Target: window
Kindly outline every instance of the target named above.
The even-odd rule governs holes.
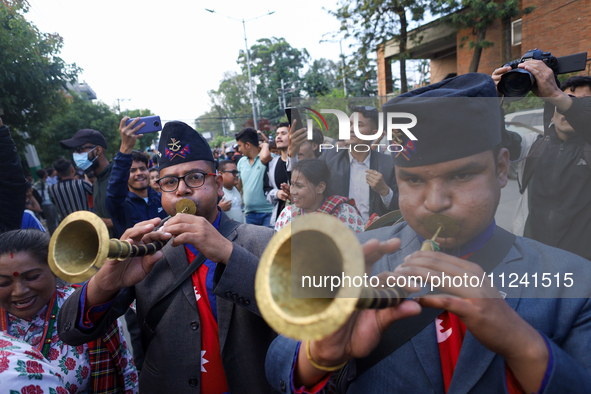
[[[511,30],[511,40],[512,46],[520,45],[522,41],[522,19],[520,19],[513,22],[512,21]]]

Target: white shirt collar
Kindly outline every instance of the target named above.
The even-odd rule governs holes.
[[[351,164],[355,163],[364,164],[368,167],[370,166],[370,164],[371,150],[369,153],[366,158],[363,162],[357,162],[357,161],[352,155],[350,151],[348,151],[348,152],[350,163]]]

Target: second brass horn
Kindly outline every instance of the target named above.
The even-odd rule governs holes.
[[[363,288],[359,286],[342,287],[331,294],[325,292],[316,298],[298,298],[292,296],[292,275],[298,279],[307,275],[316,276],[345,275],[351,277],[363,277],[365,272],[364,255],[360,244],[354,233],[337,219],[329,215],[316,213],[312,213],[298,218],[275,234],[261,257],[255,280],[255,291],[258,307],[263,317],[275,331],[291,338],[302,340],[317,340],[329,335],[341,327],[356,309],[381,308],[397,305],[407,297],[408,293],[401,288]]]
[[[108,230],[102,219],[93,213],[86,211],[77,211],[67,216],[60,224],[52,236],[49,245],[48,262],[51,269],[57,277],[71,283],[79,283],[90,279],[104,263],[106,259],[119,259],[123,260],[131,257],[142,256],[155,253],[163,247],[165,242],[156,241],[146,245],[132,245],[128,242],[109,238]],[[176,205],[177,212],[183,212],[194,214],[196,210],[195,204],[190,199],[181,199]]]

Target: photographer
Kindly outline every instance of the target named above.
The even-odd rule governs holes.
[[[511,157],[515,162],[511,164],[517,172],[522,194],[512,231],[520,236],[523,230],[524,236],[577,254],[587,259],[591,259],[591,246],[588,241],[591,236],[591,144],[591,77],[575,76],[562,83],[561,90],[556,84],[554,71],[543,62],[538,60],[529,60],[518,65],[519,69],[524,69],[532,74],[536,82],[535,88],[531,90],[546,102],[544,112],[546,139],[534,134],[526,135],[521,141],[521,146],[511,146],[510,150],[519,154]],[[494,71],[492,76],[497,86],[503,74],[511,70],[511,67],[503,67]],[[551,122],[548,128],[547,123],[550,118]]]

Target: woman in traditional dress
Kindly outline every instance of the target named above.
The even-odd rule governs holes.
[[[107,335],[98,340],[79,346],[70,346],[63,343],[58,337],[56,320],[60,308],[64,302],[74,291],[75,287],[57,287],[55,276],[49,267],[47,260],[50,235],[34,229],[8,231],[0,235],[0,330],[5,333],[28,343],[40,351],[51,365],[57,369],[69,393],[136,393],[138,376],[122,332],[117,323],[112,326]]]
[[[325,162],[318,159],[306,159],[297,163],[291,175],[290,198],[293,204],[285,207],[280,214],[276,222],[275,229],[277,231],[286,225],[295,217],[306,213],[315,212],[325,213],[336,217],[354,231],[358,233],[364,230],[363,221],[353,199],[341,196],[333,195],[330,183],[330,172]]]
[[[17,339],[0,331],[0,393],[37,394],[70,394],[65,388],[62,380],[59,376],[59,370],[50,364],[37,349],[25,342]]]

